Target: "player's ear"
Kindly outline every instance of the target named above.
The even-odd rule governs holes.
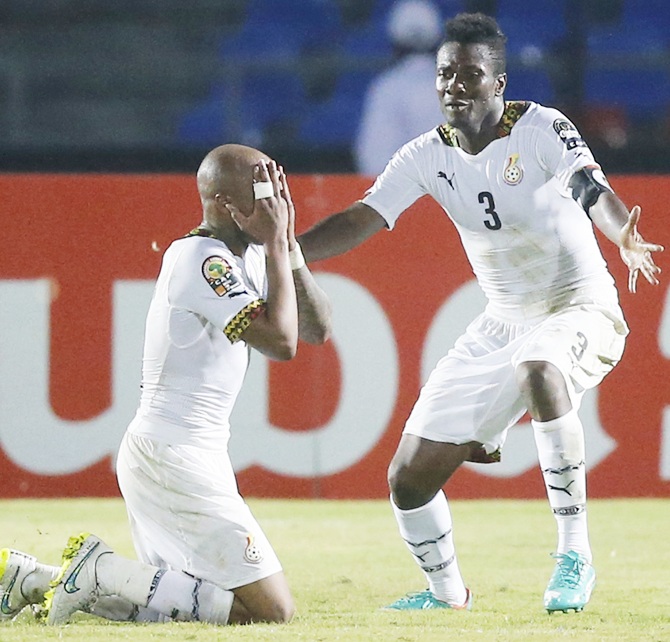
[[[231,202],[230,198],[227,194],[219,193],[215,193],[214,200],[219,211],[224,210],[226,205]]]
[[[235,204],[228,194],[221,193],[217,193],[214,197],[214,216],[223,220],[230,218],[230,211],[226,205],[231,204],[235,205]]]
[[[498,75],[495,82],[495,86],[494,90],[496,96],[502,96],[506,87],[507,83],[507,73],[503,73]]]

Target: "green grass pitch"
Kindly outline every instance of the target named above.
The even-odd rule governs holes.
[[[384,501],[254,500],[248,501],[281,558],[298,606],[298,614],[292,624],[218,627],[196,623],[176,623],[143,625],[111,623],[80,613],[69,626],[49,628],[34,621],[26,609],[14,622],[0,624],[0,642],[64,640],[71,642],[133,640],[243,641],[450,642],[557,642],[568,640],[583,642],[670,642],[670,499],[590,500],[589,519],[598,580],[591,602],[582,613],[548,615],[542,608],[542,593],[553,568],[552,553],[556,538],[554,520],[545,501],[484,500],[451,502],[461,570],[475,595],[473,611],[386,612],[379,609],[408,591],[425,589],[421,575],[401,541],[388,504]],[[123,504],[119,499],[80,499],[72,500],[0,500],[0,547],[13,547],[36,555],[45,562],[57,563],[68,536],[81,531],[95,532],[119,553],[133,557]]]

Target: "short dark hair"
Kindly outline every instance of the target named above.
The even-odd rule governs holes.
[[[489,47],[496,66],[496,73],[504,73],[506,66],[506,45],[507,39],[494,18],[482,13],[461,13],[446,22],[445,29],[445,37],[440,46],[452,42],[465,45],[470,44],[483,44]]]

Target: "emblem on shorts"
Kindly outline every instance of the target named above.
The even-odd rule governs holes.
[[[252,534],[248,533],[247,536],[247,545],[244,552],[244,557],[248,562],[256,564],[261,562],[263,558],[262,550],[255,544],[255,539]]]
[[[217,256],[210,256],[204,262],[202,268],[202,272],[205,279],[209,285],[220,298],[232,290],[239,288],[242,284],[232,271],[232,267],[223,257]]]
[[[506,166],[503,172],[503,180],[509,185],[516,185],[521,182],[523,175],[523,170],[519,162],[519,153],[514,153],[508,158]]]

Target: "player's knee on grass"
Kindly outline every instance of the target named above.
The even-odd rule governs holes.
[[[248,623],[253,622],[286,623],[292,619],[295,613],[295,605],[283,573],[278,573],[269,577],[245,586],[234,589],[235,599],[230,617],[231,623]]]
[[[269,605],[265,605],[258,619],[268,622],[281,623],[289,623],[295,614],[295,606],[293,601],[290,597],[287,599],[275,601]]]
[[[231,612],[230,621],[232,623],[244,624],[261,622],[282,624],[290,622],[294,615],[295,611],[295,606],[292,600],[288,601],[282,601],[266,602],[261,605],[253,604],[250,609],[245,605],[236,602]]]

